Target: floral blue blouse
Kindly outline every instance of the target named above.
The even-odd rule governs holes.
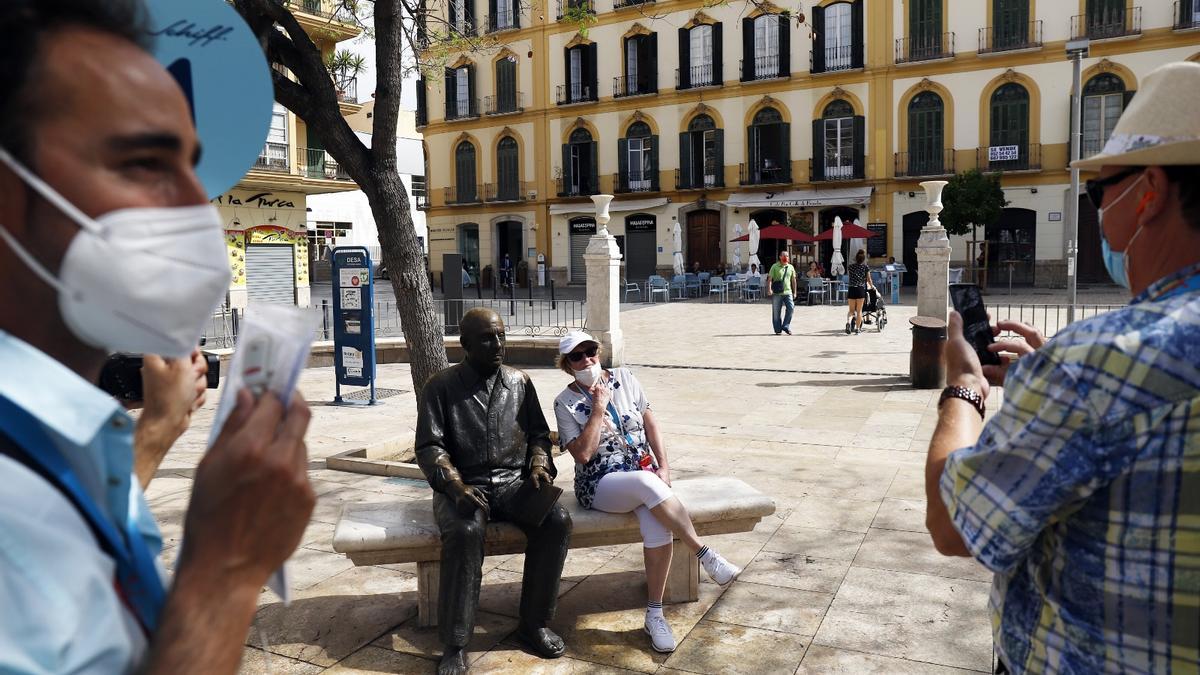
[[[613,472],[641,470],[638,461],[640,453],[650,453],[650,447],[646,437],[643,415],[650,407],[643,389],[630,370],[622,367],[608,371],[611,377],[608,381],[612,389],[612,403],[621,421],[622,430],[618,428],[611,415],[606,415],[600,434],[599,451],[585,464],[576,464],[574,488],[577,500],[584,508],[591,508],[596,486],[603,476]],[[564,448],[581,434],[592,412],[591,398],[581,393],[572,385],[564,389],[555,399],[554,406],[560,445]],[[633,441],[631,449],[625,439],[627,434]]]

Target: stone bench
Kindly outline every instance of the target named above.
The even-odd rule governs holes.
[[[333,548],[359,566],[416,562],[418,569],[418,620],[421,627],[436,626],[441,545],[440,534],[432,513],[432,498],[388,503],[346,504],[334,532]],[[714,477],[673,481],[673,490],[690,512],[696,530],[702,536],[752,531],[761,519],[776,512],[773,500],[735,477]],[[569,548],[588,548],[641,542],[641,534],[635,514],[612,514],[580,507],[572,491],[565,490],[560,500],[570,513],[573,525]],[[699,562],[679,540],[674,540],[674,551],[664,601],[674,603],[698,600]],[[526,538],[517,527],[508,523],[489,523],[485,537],[485,556],[523,553]]]

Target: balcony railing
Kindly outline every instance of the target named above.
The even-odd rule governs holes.
[[[333,0],[276,0],[288,8],[296,10],[312,15],[328,19],[347,20],[351,18],[342,2]]]
[[[288,147],[286,143],[275,143],[267,142],[256,162],[254,168],[271,171],[290,172],[290,165]]]
[[[1042,148],[1040,144],[988,146],[977,148],[977,166],[981,172],[1041,171],[1041,152]]]
[[[479,99],[475,97],[464,99],[455,99],[452,104],[447,106],[445,118],[448,121],[477,118],[480,116]]]
[[[587,196],[599,194],[598,182],[597,177],[587,176],[580,176],[567,183],[564,178],[560,176],[556,180],[557,196],[562,197]]]
[[[575,83],[568,85],[557,85],[557,105],[563,105],[588,102],[594,102],[598,100],[598,95],[597,88],[594,83]]]
[[[699,189],[724,188],[724,179],[723,172],[719,171],[714,174],[703,174],[701,169],[697,169],[692,176],[685,176],[680,169],[675,169],[675,184],[677,190],[690,190]]]
[[[1043,46],[1043,24],[1042,20],[1036,20],[1023,27],[991,27],[979,29],[979,41],[978,54],[986,54],[1009,51],[1040,48]]]
[[[781,71],[781,56],[777,54],[754,57],[748,64],[745,59],[739,61],[739,71],[743,82],[766,80],[788,77],[789,73]]]
[[[312,179],[350,181],[351,179],[330,154],[323,149],[300,148],[297,151],[297,165],[302,176]]]
[[[810,51],[810,70],[813,74],[850,70],[856,68],[853,57],[854,45],[842,45],[821,49],[824,53],[824,66],[819,66],[816,60],[816,50]]]
[[[557,5],[557,20],[561,21],[565,17],[570,13],[585,12],[589,14],[596,14],[594,0],[558,0]]]
[[[462,184],[464,185],[448,186],[443,188],[444,204],[449,205],[479,204],[484,193],[482,187],[477,184]]]
[[[630,78],[626,76],[620,76],[614,77],[613,90],[613,94],[614,98],[619,98],[633,96],[645,95],[657,93],[658,88],[657,81],[657,73],[652,71],[648,76]]]
[[[955,153],[953,149],[946,149],[940,152],[934,151],[915,151],[895,153],[895,178],[901,178],[934,177],[952,175],[956,173],[955,166]]]
[[[720,73],[716,71],[713,64],[703,64],[686,67],[684,70],[688,76],[688,80],[686,84],[681,80],[681,69],[676,68],[676,89],[691,89],[716,86],[721,86]]]
[[[896,41],[895,63],[899,64],[951,58],[955,57],[955,32],[949,32],[939,35],[921,36],[901,38]]]
[[[1181,2],[1178,0],[1174,4],[1174,13],[1175,21],[1173,26],[1175,30],[1189,30],[1200,29],[1200,4],[1195,0],[1184,0]]]
[[[809,170],[810,182],[839,182],[863,180],[865,176],[863,170],[857,170],[853,164],[847,165],[839,163],[830,164],[828,160],[814,160],[809,159]],[[815,165],[816,161],[820,161],[824,164],[822,174],[818,176]]]
[[[428,194],[424,192],[413,194],[415,206],[419,210],[426,210],[430,207],[429,203]]]
[[[619,10],[631,7],[639,6],[647,4],[651,4],[656,0],[614,0],[614,10]]]
[[[488,33],[492,33],[509,30],[514,30],[518,28],[517,18],[515,9],[509,13],[502,13],[488,16],[486,23]]]
[[[658,192],[657,180],[653,180],[650,171],[629,171],[624,175],[617,173],[612,174],[614,192],[618,194]]]
[[[357,86],[357,77],[351,77],[336,80],[334,84],[336,96],[339,102],[352,103],[358,103]]]
[[[533,189],[533,183],[526,181],[503,181],[499,183],[487,183],[484,187],[484,201],[489,202],[519,202],[531,199],[530,194]]]
[[[500,115],[518,113],[524,111],[525,103],[525,98],[523,92],[512,92],[514,93],[503,95],[496,95],[485,97],[484,102],[484,111],[486,115]]]
[[[765,185],[788,184],[792,182],[790,167],[761,165],[749,165],[742,162],[739,166],[739,184],[744,185]]]
[[[1073,39],[1087,38],[1094,40],[1112,39],[1136,36],[1142,34],[1142,8],[1130,6],[1113,11],[1105,11],[1073,16],[1071,22],[1071,34]]]

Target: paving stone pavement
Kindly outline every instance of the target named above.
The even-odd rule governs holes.
[[[973,561],[939,557],[925,534],[923,471],[926,445],[936,423],[935,392],[913,390],[907,382],[912,307],[891,307],[891,324],[880,334],[844,335],[844,308],[797,306],[792,337],[771,334],[768,304],[690,302],[640,306],[621,313],[629,361],[642,381],[665,432],[674,476],[735,475],[776,499],[777,513],[751,532],[707,538],[709,544],[746,569],[739,580],[724,590],[704,580],[698,602],[668,606],[665,611],[680,645],[670,656],[653,653],[641,628],[645,598],[640,544],[571,551],[561,585],[558,616],[552,624],[569,644],[565,658],[546,662],[523,651],[514,638],[522,556],[487,558],[478,625],[469,650],[473,673],[937,673],[988,672],[992,642],[986,607],[991,575]],[[432,673],[440,650],[434,630],[417,628],[415,564],[357,568],[330,548],[333,529],[344,503],[419,499],[429,494],[424,483],[325,470],[323,459],[340,451],[405,436],[416,423],[408,366],[380,366],[378,386],[405,392],[371,409],[325,406],[333,395],[332,369],[308,369],[299,385],[315,410],[308,440],[318,505],[300,548],[290,563],[295,598],[287,608],[266,590],[242,660],[244,673]],[[216,402],[214,395],[161,468],[147,495],[164,531],[166,564],[173,565],[195,465],[201,456]],[[551,402],[568,380],[559,370],[527,367],[552,425]],[[569,456],[559,457],[560,481],[569,484],[574,472]]]

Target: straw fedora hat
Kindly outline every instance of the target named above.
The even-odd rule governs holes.
[[[1110,139],[1099,154],[1073,163],[1072,167],[1093,171],[1104,166],[1147,166],[1200,165],[1200,63],[1176,62],[1161,66],[1147,75],[1141,88],[1119,120]]]

